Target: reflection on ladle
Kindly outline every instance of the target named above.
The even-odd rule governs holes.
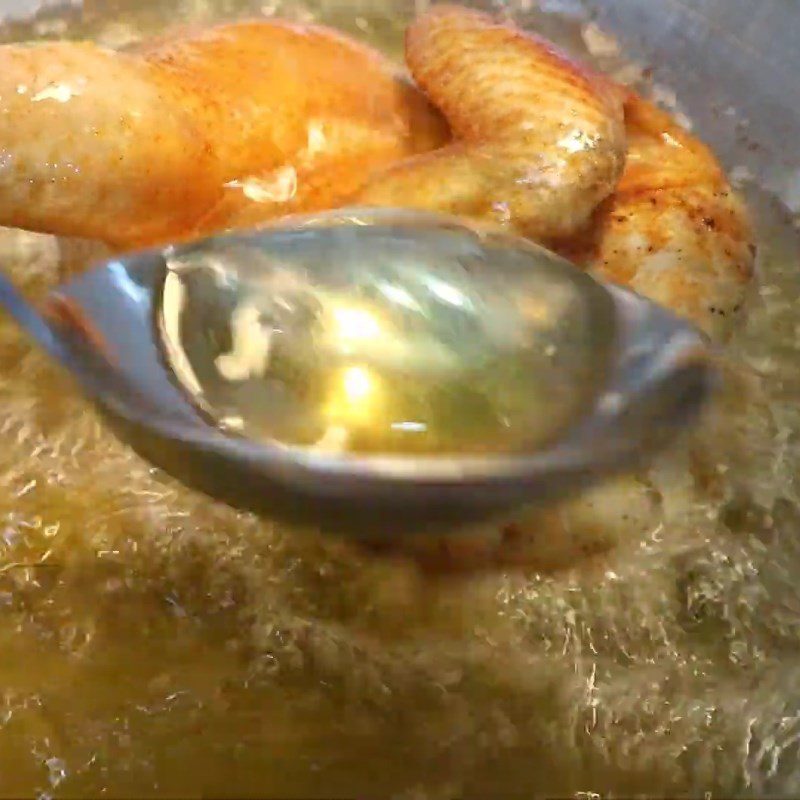
[[[449,218],[400,210],[348,209],[295,219],[251,233],[225,236],[114,260],[61,287],[56,296],[70,301],[72,323],[43,321],[6,286],[2,302],[18,321],[72,372],[121,435],[140,453],[188,484],[236,506],[357,535],[417,532],[426,525],[461,525],[529,503],[554,499],[634,464],[660,447],[695,415],[713,379],[702,335],[676,317],[629,291],[600,284],[564,260],[524,240],[479,231]]]

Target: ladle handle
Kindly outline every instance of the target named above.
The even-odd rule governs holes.
[[[43,316],[27,301],[7,278],[0,272],[0,306],[5,309],[21,329],[33,339],[49,354],[58,359],[61,359],[61,349],[58,337]]]

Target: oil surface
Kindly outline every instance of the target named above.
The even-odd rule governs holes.
[[[465,584],[430,585],[399,566],[362,560],[343,546],[320,543],[214,505],[179,488],[143,464],[109,435],[66,380],[23,342],[12,326],[0,321],[0,643],[0,794],[5,796],[108,797],[242,796],[297,797],[365,796],[411,798],[566,795],[579,791],[666,794],[796,794],[800,787],[796,750],[800,726],[800,589],[798,411],[797,243],[794,232],[772,200],[752,190],[761,225],[760,288],[728,359],[746,368],[757,398],[734,389],[698,433],[696,444],[707,456],[707,472],[693,477],[683,444],[632,488],[598,493],[564,512],[613,529],[621,545],[604,564],[557,577],[493,577]],[[119,46],[178,19],[204,21],[263,11],[323,19],[382,43],[395,54],[410,3],[396,16],[372,0],[357,3],[93,2],[6,28],[9,39],[88,35]],[[2,267],[36,296],[63,276],[58,244],[50,239],[7,230],[0,239]],[[543,30],[575,45],[578,29],[544,16]]]

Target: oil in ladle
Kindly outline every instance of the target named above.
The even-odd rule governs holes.
[[[543,446],[580,418],[602,387],[614,338],[613,308],[605,293],[586,276],[540,248],[455,228],[403,227],[384,225],[288,230],[257,240],[210,240],[171,256],[158,317],[166,359],[180,384],[202,412],[231,433],[258,440],[348,453],[481,454],[524,451]]]

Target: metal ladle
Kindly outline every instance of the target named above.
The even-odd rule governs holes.
[[[694,419],[716,380],[704,335],[661,307],[625,289],[598,282],[568,262],[528,241],[477,229],[455,219],[411,211],[351,208],[285,220],[275,226],[112,259],[51,292],[40,314],[4,280],[0,281],[0,302],[18,324],[75,378],[121,438],[145,458],[187,485],[235,507],[338,533],[367,537],[450,530],[504,515],[520,506],[555,501],[651,457]]]

